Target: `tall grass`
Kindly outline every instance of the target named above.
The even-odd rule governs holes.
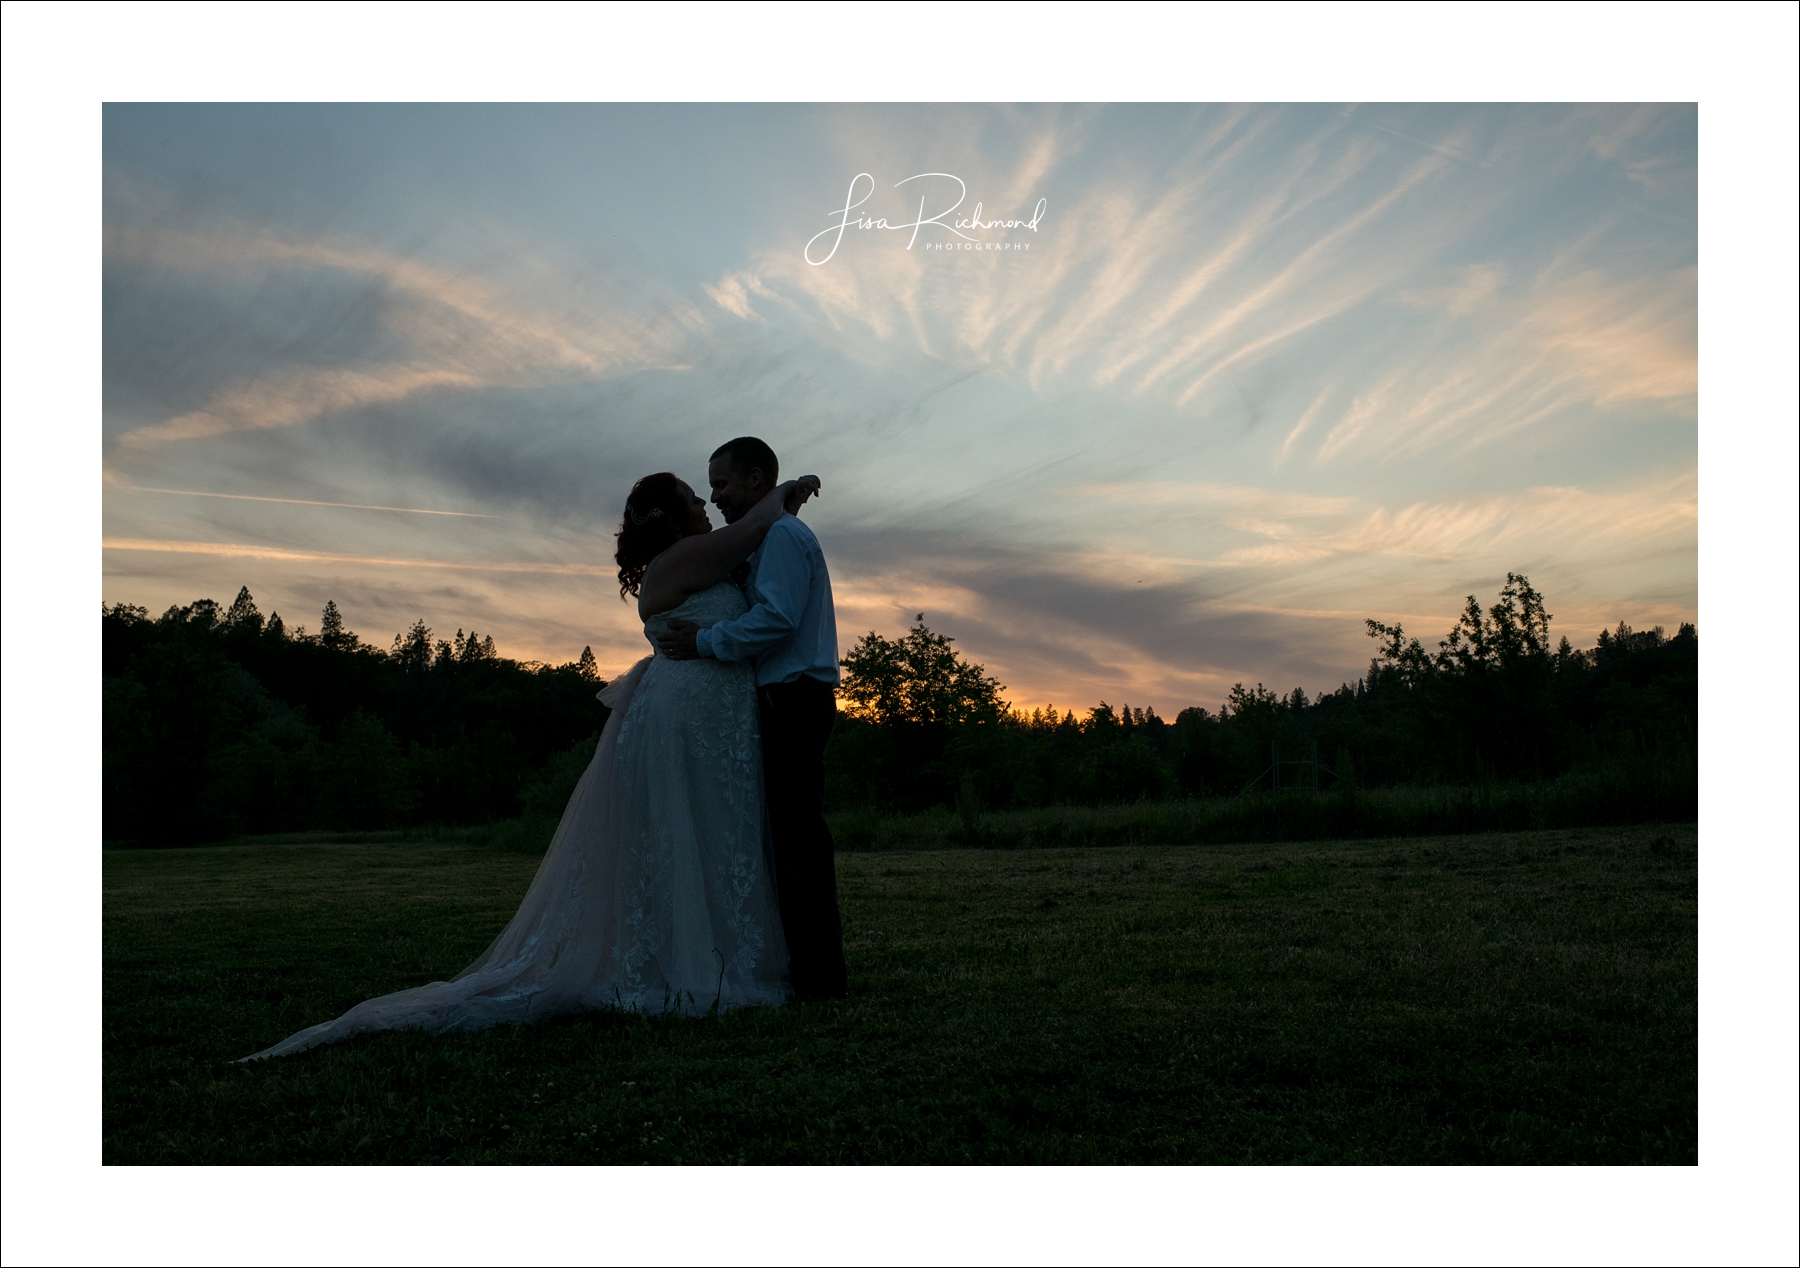
[[[1486,832],[1621,826],[1654,822],[1685,822],[1697,819],[1697,779],[1690,751],[1674,756],[1652,754],[1621,757],[1552,780],[1364,789],[1347,786],[1326,793],[1252,791],[1237,797],[1142,802],[1095,807],[1055,806],[985,813],[970,780],[964,780],[954,805],[902,816],[867,807],[833,811],[827,817],[840,851],[1273,842],[1412,837]],[[461,844],[528,856],[544,853],[557,827],[561,805],[559,788],[529,799],[524,817],[475,826],[416,825],[386,831],[290,833],[239,839],[273,845],[297,843],[375,844],[426,841]]]
[[[1100,807],[1062,806],[977,814],[966,802],[909,816],[886,816],[872,810],[846,810],[828,816],[840,850],[940,849],[958,846],[988,848],[1301,841],[1415,836],[1607,826],[1694,820],[1697,816],[1697,784],[1692,763],[1624,758],[1548,781],[1360,789],[1348,787],[1329,793],[1257,791],[1239,797],[1137,803]]]

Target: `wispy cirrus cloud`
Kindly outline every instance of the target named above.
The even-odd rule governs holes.
[[[189,440],[232,432],[284,427],[347,411],[389,404],[428,390],[484,386],[484,378],[467,370],[427,364],[398,364],[364,370],[308,367],[273,371],[260,378],[232,385],[212,394],[204,407],[122,435],[119,442],[128,449],[141,449],[178,440]]]
[[[1017,170],[989,171],[1006,199],[1029,202],[1029,190],[1076,188],[1054,203],[1043,234],[1008,231],[1003,238],[1034,240],[1042,255],[937,254],[882,233],[851,234],[827,265],[811,266],[794,245],[768,249],[706,289],[720,310],[742,320],[782,312],[862,355],[892,355],[898,344],[947,365],[1009,370],[1039,392],[1101,387],[1145,406],[1205,413],[1238,390],[1241,377],[1265,371],[1317,383],[1308,421],[1288,423],[1280,457],[1325,461],[1491,443],[1574,407],[1644,401],[1679,404],[1695,390],[1693,268],[1645,272],[1640,261],[1603,266],[1594,244],[1607,225],[1588,225],[1581,242],[1523,273],[1499,260],[1445,266],[1515,198],[1521,207],[1595,148],[1591,129],[1608,123],[1582,114],[1539,137],[1526,119],[1483,136],[1467,125],[1426,142],[1345,114],[1273,145],[1277,112],[1227,111],[1208,116],[1187,148],[1158,167],[1153,182],[1128,166],[1097,165],[1080,122],[1052,119],[1022,140]],[[1603,147],[1610,158],[1629,149],[1625,134]],[[1421,327],[1407,310],[1432,314]],[[1614,129],[1630,134],[1635,114]]]
[[[1062,379],[1188,399],[1218,371],[1361,301],[1401,267],[1391,246],[1374,249],[1360,238],[1447,162],[1436,156],[1384,163],[1369,145],[1333,146],[1345,124],[1334,120],[1284,155],[1248,205],[1231,191],[1244,168],[1257,163],[1275,116],[1232,110],[1206,128],[1174,165],[1150,179],[1130,171],[1091,173],[1078,194],[1056,201],[1047,232],[1006,231],[1007,242],[1032,242],[1039,256],[944,255],[856,232],[829,263],[815,268],[796,249],[770,249],[708,290],[720,307],[742,318],[761,297],[840,331],[859,326],[878,339],[905,337],[926,353],[946,360],[1009,366],[1040,387]],[[1028,205],[1033,191],[1052,187],[1093,156],[1081,152],[1082,128],[1048,126],[1029,138],[1016,170],[996,174],[1004,198]]]
[[[1416,453],[1435,448],[1471,449],[1492,445],[1547,418],[1588,405],[1606,407],[1643,401],[1691,415],[1697,390],[1696,273],[1691,267],[1619,280],[1589,269],[1571,273],[1554,266],[1515,292],[1506,291],[1498,265],[1473,266],[1444,287],[1403,292],[1400,301],[1429,313],[1440,324],[1348,399],[1314,419],[1322,434],[1314,456],[1328,461],[1353,450],[1368,455]]]
[[[235,559],[259,559],[378,568],[433,569],[480,573],[523,573],[599,577],[612,576],[615,570],[590,564],[550,562],[491,561],[393,557],[286,548],[266,544],[112,537],[102,539],[103,550],[210,556]]]
[[[1465,593],[1489,594],[1508,570],[1528,570],[1567,629],[1693,618],[1695,608],[1693,111],[1685,107],[1224,107],[832,107],[764,113],[698,176],[688,158],[728,121],[721,112],[640,111],[620,130],[605,109],[484,117],[366,111],[128,112],[107,175],[107,572],[110,597],[170,602],[249,581],[299,611],[333,598],[395,624],[483,622],[510,653],[568,660],[586,642],[614,670],[642,653],[642,636],[607,567],[623,491],[649,469],[696,475],[716,442],[747,431],[771,439],[788,468],[820,471],[829,493],[810,513],[831,558],[843,635],[902,630],[919,610],[1024,700],[1210,702],[1236,679],[1329,686],[1367,662],[1364,616],[1446,626]],[[900,222],[917,213],[915,172],[957,172],[988,219],[1046,210],[1041,229],[985,233],[1030,252],[908,252],[905,233],[854,229],[822,268],[800,253],[859,171],[881,185],[870,210]],[[292,142],[276,164],[245,158],[273,134]],[[367,508],[461,508],[457,516],[376,513]],[[132,484],[226,497],[137,493]]]
[[[296,238],[259,228],[226,225],[208,233],[136,225],[108,229],[104,246],[109,266],[130,266],[167,275],[259,277],[312,270],[343,274],[375,290],[380,324],[394,355],[354,365],[273,364],[212,390],[201,407],[121,434],[119,443],[130,451],[226,433],[287,427],[332,415],[391,404],[431,392],[466,392],[492,387],[525,388],[601,378],[648,367],[676,368],[686,343],[704,324],[692,305],[663,296],[637,296],[630,302],[602,291],[578,305],[550,306],[528,296],[532,260],[511,260],[506,275],[453,268],[356,240]]]
[[[126,491],[214,499],[312,507],[360,510],[458,518],[492,519],[497,517],[482,513],[384,505],[225,493],[132,485],[108,478],[108,484]]]
[[[1254,539],[1252,544],[1189,555],[1158,554],[1144,557],[1148,565],[1243,568],[1320,561],[1339,556],[1374,556],[1437,562],[1473,562],[1542,553],[1549,544],[1577,539],[1590,559],[1607,550],[1679,545],[1690,540],[1699,516],[1695,473],[1691,471],[1611,492],[1552,486],[1455,498],[1437,498],[1389,508],[1352,496],[1324,497],[1274,489],[1158,481],[1118,485],[1079,486],[1069,491],[1077,498],[1128,506],[1161,519],[1161,508],[1177,507],[1226,531]]]
[[[1449,629],[1467,593],[1490,603],[1508,571],[1525,571],[1549,597],[1557,629],[1581,646],[1620,618],[1644,625],[1691,619],[1691,546],[1699,509],[1692,471],[1654,477],[1603,492],[1551,485],[1511,493],[1428,498],[1385,505],[1365,497],[1191,481],[1077,483],[1058,488],[1051,513],[1024,520],[1013,535],[970,538],[943,516],[887,531],[836,523],[819,528],[831,548],[841,632],[846,644],[868,629],[897,633],[919,612],[1001,680],[1016,703],[1124,698],[1165,708],[1220,700],[1233,682],[1256,680],[1317,690],[1356,676],[1369,657],[1364,620],[1400,621],[1429,641]]]

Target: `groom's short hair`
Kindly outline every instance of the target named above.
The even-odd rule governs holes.
[[[779,482],[778,460],[771,447],[759,438],[746,436],[733,439],[722,445],[711,455],[712,459],[726,458],[733,472],[740,475],[747,475],[753,469],[761,471],[767,488],[773,489]]]

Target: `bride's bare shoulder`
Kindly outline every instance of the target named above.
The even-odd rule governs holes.
[[[668,555],[683,544],[679,542],[650,562],[642,579],[637,598],[637,607],[640,620],[646,620],[676,608],[689,597],[689,592],[677,584],[671,570],[660,567]]]
[[[724,586],[732,593],[741,597],[741,590],[727,578],[721,578],[691,591],[684,588],[667,587],[653,590],[647,579],[640,591],[637,608],[640,620],[646,623],[660,616],[667,616],[682,609],[702,596],[710,594]]]

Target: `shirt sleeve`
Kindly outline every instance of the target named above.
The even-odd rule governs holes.
[[[805,545],[797,534],[779,530],[780,520],[765,539],[754,579],[759,601],[740,617],[704,628],[696,634],[697,651],[727,662],[751,661],[791,637],[800,624],[810,594],[811,569]]]

